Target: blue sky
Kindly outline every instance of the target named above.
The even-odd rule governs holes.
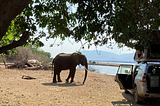
[[[127,47],[124,47],[120,49],[117,46],[117,44],[113,44],[115,45],[111,48],[113,49],[106,47],[109,45],[99,46],[97,48],[94,46],[92,46],[88,49],[87,43],[84,47],[84,49],[81,49],[81,44],[80,42],[78,43],[75,42],[74,39],[69,38],[69,40],[67,37],[65,41],[61,41],[60,39],[55,40],[57,39],[50,39],[46,41],[45,38],[42,38],[41,40],[45,45],[45,46],[41,48],[43,50],[47,52],[50,52],[52,57],[54,57],[59,53],[72,53],[77,51],[88,50],[101,50],[114,53],[117,54],[135,53],[135,50]],[[50,47],[51,43],[52,44],[54,43],[53,47]],[[85,41],[82,41],[82,43],[85,43]],[[116,42],[112,41],[110,42],[114,42],[114,43]]]

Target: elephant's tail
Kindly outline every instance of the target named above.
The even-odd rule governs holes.
[[[54,59],[53,59],[52,63],[51,66],[52,64],[51,69],[52,71],[51,76],[52,78],[53,73],[53,69]]]
[[[52,65],[52,72],[53,70],[53,66],[55,58],[54,60],[53,58]]]

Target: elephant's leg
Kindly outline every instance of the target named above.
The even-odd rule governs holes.
[[[75,68],[71,70],[71,79],[70,83],[74,82],[74,79],[76,68]]]
[[[57,83],[56,78],[56,73],[54,71],[53,82],[53,83]]]
[[[71,76],[71,69],[69,73],[69,74],[66,80],[66,82],[70,82],[68,81]]]
[[[58,82],[62,82],[61,78],[60,77],[60,71],[58,74]]]

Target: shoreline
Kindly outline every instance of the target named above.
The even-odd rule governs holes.
[[[88,65],[96,65],[109,66],[115,66],[119,67],[120,64],[118,63],[88,63]]]

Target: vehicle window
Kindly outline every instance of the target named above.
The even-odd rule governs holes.
[[[118,72],[118,74],[131,74],[132,68],[132,66],[120,66]]]
[[[149,66],[148,71],[149,76],[150,74],[154,75],[152,74],[160,74],[160,66]]]
[[[138,71],[137,75],[142,75],[142,67],[139,67],[135,70]]]

